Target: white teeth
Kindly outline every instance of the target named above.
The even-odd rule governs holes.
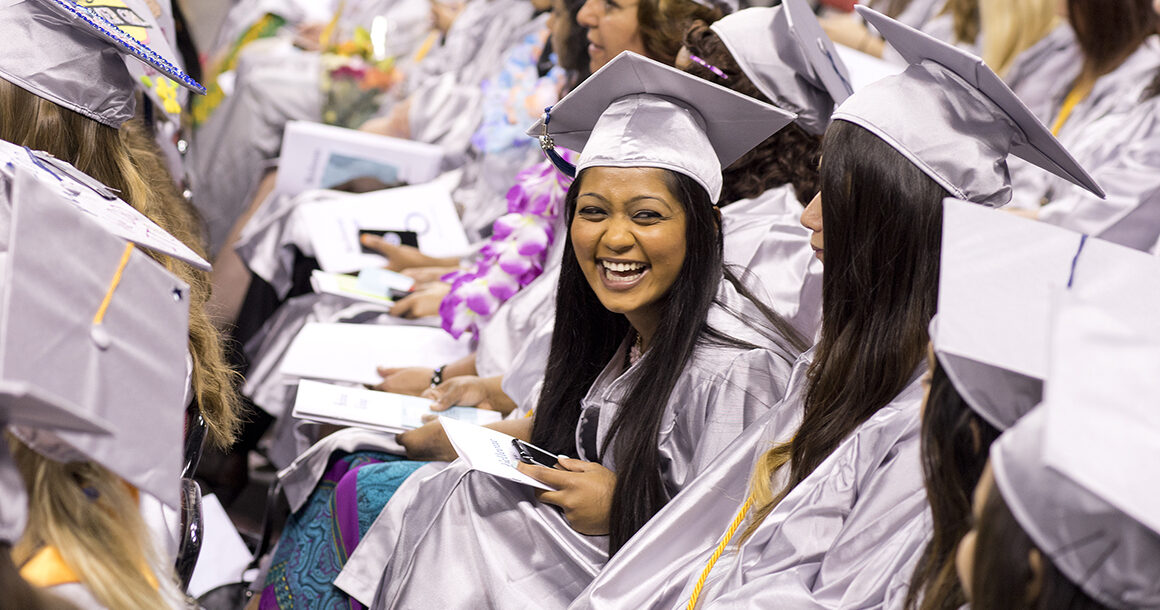
[[[617,272],[628,272],[642,270],[646,265],[642,263],[635,262],[631,263],[621,263],[606,261],[601,261],[606,270]]]

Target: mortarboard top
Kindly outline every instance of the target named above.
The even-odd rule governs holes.
[[[931,326],[932,345],[943,369],[966,402],[991,424],[1003,431],[1042,400],[1042,382],[1048,375],[1053,296],[1056,290],[1067,288],[1083,294],[1109,292],[1116,281],[1133,284],[1137,295],[1148,291],[1148,283],[1138,279],[1156,272],[1157,259],[1129,248],[1083,235],[1060,227],[985,208],[965,201],[947,199],[944,204],[938,313]],[[1125,299],[1122,307],[1147,307],[1148,300]],[[1160,303],[1160,287],[1156,287],[1151,303]]]
[[[37,95],[80,113],[92,119],[115,128],[133,116],[135,104],[133,94],[136,83],[127,66],[129,57],[146,64],[186,88],[202,94],[206,90],[169,60],[123,31],[98,14],[69,0],[0,0],[0,37],[5,40],[6,48],[0,59],[0,77]]]
[[[554,143],[581,152],[576,171],[593,166],[633,167],[658,167],[688,175],[702,185],[716,204],[722,185],[721,171],[771,135],[791,122],[795,115],[626,50],[616,57],[552,107],[526,132],[532,136],[541,136],[541,144],[549,152]]]
[[[997,487],[1021,526],[1058,569],[1093,598],[1112,608],[1160,607],[1160,472],[1155,468],[1160,450],[1160,413],[1154,408],[1160,395],[1160,322],[1153,316],[1125,317],[1116,311],[1109,292],[1090,302],[1071,290],[1057,295],[1050,373],[1044,403],[1004,435],[990,449]],[[1135,296],[1129,292],[1115,295],[1121,299]]]
[[[776,106],[797,113],[797,123],[815,135],[824,133],[835,105],[841,103],[853,92],[847,71],[832,42],[824,32],[805,0],[784,0],[779,7],[753,7],[729,15],[714,23],[711,27],[728,49],[736,62],[758,89]]]
[[[1006,157],[1010,154],[1024,159],[1103,197],[1102,189],[1007,86],[979,58],[904,25],[861,5],[855,9],[911,64],[902,74],[881,80],[854,94],[834,112],[833,118],[859,124],[887,142],[957,198],[995,207],[1010,201],[1011,189]]]
[[[0,306],[0,381],[32,388],[38,399],[81,413],[94,413],[108,423],[112,435],[102,436],[72,431],[21,433],[34,448],[51,457],[60,455],[62,446],[103,465],[138,488],[177,508],[178,502],[187,375],[188,333],[188,287],[150,257],[109,232],[87,214],[59,197],[46,182],[19,168],[11,185],[12,213]]]
[[[0,184],[8,183],[9,188],[18,168],[39,180],[65,200],[88,214],[110,232],[150,250],[173,257],[203,270],[210,270],[210,264],[186,245],[128,204],[116,197],[116,191],[107,187],[69,164],[41,151],[36,151],[0,140]],[[0,189],[0,202],[9,205],[8,196]],[[0,247],[5,244],[6,236],[0,234]]]

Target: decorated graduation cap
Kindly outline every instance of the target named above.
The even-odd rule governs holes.
[[[903,73],[877,82],[857,92],[837,109],[832,117],[856,124],[879,136],[957,198],[993,207],[1005,205],[1012,196],[1006,157],[1015,155],[1103,197],[1103,190],[1008,87],[979,58],[860,5],[857,10],[910,64]]]
[[[70,0],[0,0],[0,36],[5,42],[5,51],[0,57],[0,77],[28,91],[104,124],[116,128],[133,116],[135,79],[128,66],[130,59],[143,63],[182,86],[198,93],[204,93],[205,89],[164,56],[119,28],[103,16]]]
[[[657,167],[687,175],[700,184],[716,204],[722,188],[722,170],[794,119],[795,115],[626,50],[615,58],[548,110],[526,133],[540,137],[540,144],[563,172],[574,174],[590,166]],[[581,152],[576,168],[569,168],[553,150],[556,144]]]
[[[1062,293],[1058,301],[1050,376],[1046,383],[1046,401],[996,441],[990,452],[996,485],[1013,515],[1037,546],[1066,577],[1099,602],[1111,608],[1160,608],[1160,472],[1155,468],[1160,450],[1160,413],[1154,408],[1160,395],[1160,329],[1154,316],[1125,317],[1102,304],[1080,298],[1074,293]],[[1129,291],[1117,297],[1134,298]]]
[[[1116,285],[1134,284],[1136,295],[1148,295],[1149,283],[1139,279],[1155,275],[1160,277],[1159,260],[1135,250],[1058,227],[959,200],[948,199],[944,202],[938,314],[931,323],[931,343],[941,366],[961,396],[981,417],[1000,430],[1007,429],[1042,400],[1043,380],[1048,376],[1053,294],[1064,288],[1088,295],[1111,292]],[[1125,299],[1123,307],[1144,307],[1139,299]],[[1155,287],[1151,302],[1160,303],[1160,287]]]
[[[842,102],[853,93],[847,69],[840,59],[832,42],[823,31],[805,0],[786,0],[778,7],[758,7],[746,9],[725,17],[710,26],[728,49],[736,62],[762,94],[779,107],[797,113],[796,122],[815,135],[824,133],[835,105]]]
[[[62,199],[47,182],[25,168],[16,167],[8,189],[12,210],[0,306],[0,384],[6,388],[24,388],[24,398],[80,413],[93,413],[106,422],[111,435],[94,435],[88,431],[17,428],[18,435],[41,454],[60,460],[88,459],[100,463],[135,486],[171,506],[178,507],[187,376],[189,288],[132,243],[114,235],[82,209]]]

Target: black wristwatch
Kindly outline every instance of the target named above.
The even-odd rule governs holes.
[[[446,365],[442,365],[435,369],[434,370],[430,382],[430,387],[434,388],[441,384],[443,380],[443,375]]]

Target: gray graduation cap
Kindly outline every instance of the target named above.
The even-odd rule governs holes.
[[[0,386],[6,390],[4,400],[19,400],[48,405],[74,413],[94,414],[107,425],[110,435],[94,435],[85,430],[58,430],[50,432],[17,428],[20,437],[47,456],[70,459],[80,456],[101,463],[139,489],[176,508],[178,504],[187,377],[188,331],[188,286],[130,243],[110,233],[84,211],[64,200],[45,182],[23,168],[16,168],[10,187],[12,218],[0,292]]]
[[[855,8],[910,64],[902,74],[883,79],[854,94],[834,112],[833,118],[859,124],[887,142],[957,198],[997,208],[1010,200],[1011,188],[1006,158],[1011,153],[1103,197],[1103,190],[1008,87],[979,58],[860,5]]]
[[[839,57],[833,43],[823,31],[805,0],[784,0],[780,6],[749,8],[727,16],[710,26],[728,49],[736,62],[758,89],[776,106],[797,113],[796,122],[812,134],[823,134],[829,123],[835,104],[839,104],[853,93],[847,69]]]
[[[556,144],[575,150],[582,150],[574,172],[595,166],[664,168],[687,175],[704,187],[714,204],[718,200],[722,185],[722,170],[794,119],[795,115],[634,53],[626,51],[617,56],[547,111],[527,132],[529,136],[539,136],[541,145],[559,168],[562,164],[553,151]]]
[[[1111,608],[1160,608],[1160,471],[1155,467],[1160,450],[1160,413],[1154,408],[1160,398],[1160,325],[1154,315],[1125,319],[1103,294],[1104,304],[1085,300],[1072,292],[1059,294],[1053,337],[1053,354],[1044,403],[998,439],[990,451],[996,484],[1018,522],[1055,566],[1090,596]],[[1132,292],[1120,292],[1116,298],[1133,298]]]
[[[939,362],[961,396],[982,417],[1001,431],[1008,428],[1042,400],[1043,384],[1049,369],[1052,305],[1055,292],[1064,288],[1085,294],[1114,292],[1116,284],[1132,284],[1138,298],[1147,294],[1146,276],[1160,276],[1156,259],[1134,250],[1059,227],[950,198],[944,202],[938,314],[931,322],[931,342]],[[1125,306],[1139,302],[1140,298],[1125,299]],[[1160,287],[1154,301],[1160,303]]]
[[[133,95],[136,82],[127,65],[129,58],[145,63],[187,89],[204,94],[205,89],[170,61],[148,46],[144,45],[100,15],[69,0],[0,0],[0,39],[5,40],[5,51],[0,57],[0,77],[37,95],[115,128],[133,116],[135,101]]]

